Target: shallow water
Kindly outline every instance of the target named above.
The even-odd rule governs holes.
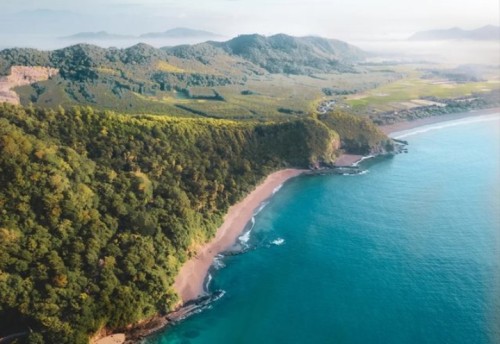
[[[210,290],[223,289],[227,293],[208,309],[149,339],[148,343],[218,344],[231,343],[473,343],[500,344],[500,115],[439,124],[402,134],[409,143],[409,153],[365,163],[368,173],[356,176],[333,176],[299,177],[287,183],[256,217],[247,244],[252,250],[242,255],[222,258],[220,269],[211,271]]]

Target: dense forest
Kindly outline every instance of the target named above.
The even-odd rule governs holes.
[[[327,126],[338,133],[341,139],[341,147],[346,151],[353,154],[357,154],[366,155],[376,153],[389,152],[393,150],[393,145],[392,141],[388,139],[384,133],[367,118],[350,115],[337,110],[324,114],[318,115],[318,118]]]
[[[26,340],[30,343],[87,343],[91,335],[103,327],[120,328],[155,314],[167,312],[178,300],[171,287],[180,265],[193,254],[193,245],[206,241],[213,236],[229,206],[240,199],[271,171],[286,167],[304,167],[333,160],[339,145],[339,135],[317,119],[307,118],[276,123],[236,122],[221,120],[188,119],[152,116],[129,116],[83,108],[56,111],[5,105],[0,105],[0,242],[0,337],[18,332],[27,332]]]

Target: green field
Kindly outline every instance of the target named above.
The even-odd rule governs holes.
[[[358,94],[347,97],[346,103],[352,107],[354,112],[366,111],[377,112],[406,109],[419,104],[414,101],[431,97],[442,99],[458,98],[463,97],[471,97],[475,94],[480,94],[500,89],[500,82],[497,78],[486,81],[457,83],[449,80],[429,79],[422,78],[422,74],[414,69],[408,71],[407,77]]]

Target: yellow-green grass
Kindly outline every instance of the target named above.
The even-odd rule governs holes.
[[[350,96],[345,102],[355,108],[362,108],[370,106],[372,108],[383,111],[389,108],[396,108],[400,105],[404,108],[404,104],[398,104],[425,97],[435,97],[445,99],[468,96],[474,93],[487,91],[500,88],[500,84],[484,82],[454,83],[440,83],[432,79],[423,79],[414,76],[384,85],[357,95]]]
[[[183,69],[173,65],[165,61],[158,61],[156,65],[156,69],[164,72],[171,73],[185,73],[187,72]]]

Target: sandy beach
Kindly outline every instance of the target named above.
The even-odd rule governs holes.
[[[181,298],[184,303],[191,300],[195,299],[203,294],[203,284],[209,269],[213,262],[214,257],[219,253],[231,247],[242,233],[246,225],[253,216],[254,210],[258,208],[263,201],[272,196],[274,189],[286,181],[303,173],[306,170],[290,169],[286,169],[274,173],[268,176],[259,186],[240,202],[230,208],[221,227],[217,231],[216,236],[208,244],[204,245],[195,257],[185,263],[177,276],[174,284],[174,288]]]
[[[126,338],[125,335],[126,334],[120,333],[118,334],[114,334],[103,338],[93,342],[95,344],[120,344],[124,343]]]
[[[412,121],[399,122],[394,124],[382,126],[379,127],[384,133],[388,135],[392,133],[407,130],[426,125],[447,121],[460,119],[468,117],[486,115],[492,114],[500,112],[500,108],[492,108],[494,109],[477,110],[461,113],[444,115],[438,116],[434,116],[426,118],[419,119]]]
[[[307,170],[291,169],[286,169],[271,174],[247,196],[240,202],[230,208],[224,219],[224,223],[217,231],[215,238],[201,248],[197,255],[184,264],[176,278],[174,288],[181,298],[183,303],[196,299],[204,293],[204,281],[216,255],[230,248],[242,233],[246,225],[252,218],[255,210],[264,201],[273,195],[273,191],[284,182],[305,172]],[[393,133],[411,129],[426,125],[469,117],[492,114],[500,112],[500,108],[480,110],[462,113],[431,117],[412,121],[408,121],[379,127],[386,135]],[[364,157],[360,155],[344,154],[337,159],[334,166],[351,166]],[[125,342],[125,334],[116,334],[92,342],[96,344],[118,344]]]
[[[387,135],[397,132],[408,130],[419,127],[436,123],[460,119],[475,116],[487,115],[500,112],[500,108],[492,108],[494,109],[475,110],[461,113],[436,116],[409,121],[404,121],[389,125],[379,126],[380,129]],[[340,167],[351,166],[361,160],[364,156],[349,154],[342,154],[335,162],[335,166]]]
[[[346,154],[342,154],[342,155],[338,157],[334,164],[335,166],[340,167],[344,167],[351,166],[362,159],[363,157],[362,155]]]
[[[305,170],[288,169],[273,173],[241,202],[231,207],[225,217],[224,223],[218,230],[216,236],[212,241],[201,248],[196,257],[185,263],[181,269],[175,281],[174,287],[184,303],[197,298],[203,294],[203,284],[209,269],[213,262],[214,257],[219,253],[230,248],[241,234],[247,223],[251,220],[254,210],[266,199],[272,196],[274,189],[289,179],[301,174]],[[440,122],[459,119],[467,117],[492,114],[500,111],[500,107],[495,109],[479,110],[462,113],[438,116],[398,123],[379,127],[383,132],[388,134]],[[344,154],[337,159],[335,166],[351,166],[363,158],[359,155]]]
[[[219,253],[226,250],[231,247],[242,233],[246,225],[252,218],[255,210],[264,201],[273,195],[274,190],[288,180],[305,172],[307,170],[291,169],[285,169],[271,174],[247,196],[240,202],[230,208],[224,219],[224,222],[218,230],[215,237],[208,243],[202,246],[196,256],[185,263],[177,276],[174,284],[174,288],[180,297],[183,303],[196,299],[204,293],[203,285],[209,269],[213,263],[214,257]],[[125,334],[120,333],[91,341],[94,344],[121,344],[125,342]],[[162,322],[166,325],[167,321]]]

